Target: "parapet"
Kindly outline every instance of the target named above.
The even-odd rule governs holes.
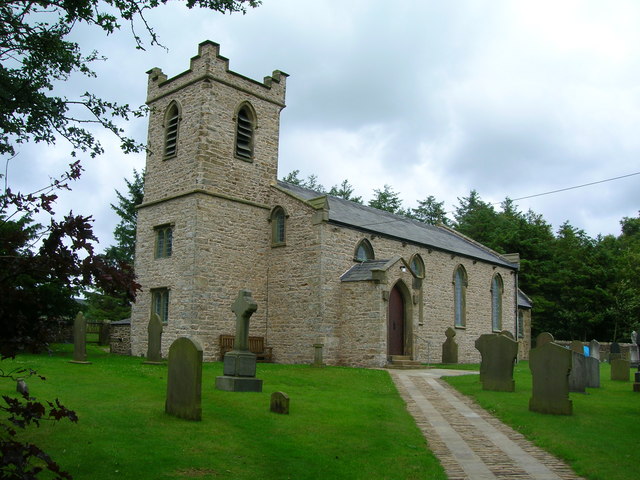
[[[286,78],[288,74],[278,70],[273,71],[272,75],[265,77],[262,83],[229,70],[229,60],[219,54],[220,45],[208,40],[199,44],[197,55],[191,58],[189,69],[171,78],[167,77],[160,68],[153,68],[147,72],[148,76],[148,84],[147,103],[150,104],[160,98],[186,86],[198,82],[218,82],[232,86],[245,92],[284,107],[285,103]]]

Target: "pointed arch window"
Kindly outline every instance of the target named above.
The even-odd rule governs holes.
[[[355,261],[362,262],[375,259],[374,254],[373,247],[367,239],[363,239],[357,246],[355,251],[354,258]]]
[[[164,154],[165,158],[175,156],[177,153],[177,147],[180,122],[180,110],[178,105],[176,102],[172,102],[167,109],[165,116],[165,120],[164,124],[165,128],[165,135]]]
[[[273,209],[270,219],[272,230],[272,246],[281,246],[286,244],[286,219],[287,215],[282,207],[277,207]]]
[[[246,160],[252,160],[254,147],[254,133],[256,121],[255,114],[249,104],[244,104],[238,111],[236,117],[236,134],[235,155],[240,158]]]
[[[502,331],[502,300],[504,288],[502,279],[500,275],[496,273],[492,280],[491,287],[492,309],[492,331]]]
[[[412,258],[410,264],[410,268],[414,275],[418,278],[423,279],[425,275],[425,268],[423,260],[419,254],[415,254]]]
[[[454,272],[454,277],[453,281],[454,289],[454,314],[455,318],[454,323],[455,327],[466,327],[466,291],[468,283],[466,271],[462,265],[459,265]]]

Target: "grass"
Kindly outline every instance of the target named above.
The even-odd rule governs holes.
[[[15,367],[31,367],[48,378],[43,382],[31,377],[28,381],[31,395],[41,400],[60,399],[64,405],[77,411],[79,424],[63,421],[29,429],[27,438],[42,447],[78,480],[85,479],[270,479],[419,479],[446,479],[445,474],[408,412],[386,371],[331,367],[315,369],[308,366],[258,365],[258,377],[264,380],[263,393],[237,393],[214,390],[215,377],[222,374],[222,363],[206,363],[203,369],[202,422],[188,422],[164,414],[167,367],[142,364],[141,359],[107,354],[98,347],[88,346],[90,365],[70,364],[72,345],[58,345],[52,355],[24,355],[0,365],[5,371]],[[276,391],[286,392],[291,400],[290,415],[277,415],[269,411],[270,394]],[[0,394],[15,393],[15,383],[0,381]]]
[[[520,362],[515,368],[516,391],[512,393],[482,391],[478,376],[446,377],[446,381],[464,394],[472,397],[484,408],[523,434],[537,445],[567,462],[577,474],[591,480],[627,480],[638,476],[638,469],[640,433],[640,393],[633,392],[631,383],[610,381],[610,364],[601,363],[601,388],[588,388],[587,394],[571,393],[570,398],[573,403],[573,416],[559,416],[539,414],[528,410],[528,403],[531,396],[531,376],[527,362]]]

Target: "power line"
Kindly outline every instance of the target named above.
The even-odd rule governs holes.
[[[557,193],[566,191],[585,187],[603,183],[621,179],[637,175],[640,175],[640,172],[637,172],[629,174],[620,176],[602,180],[579,185],[565,188],[532,195],[511,199],[512,201],[516,201],[538,197]],[[493,205],[501,204],[503,202],[494,202]]]

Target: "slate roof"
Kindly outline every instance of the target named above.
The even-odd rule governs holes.
[[[373,280],[372,270],[385,270],[390,260],[372,260],[359,263],[356,264],[352,267],[340,277],[340,281],[347,282],[368,281]]]
[[[517,304],[518,302],[518,307],[532,309],[533,307],[533,303],[530,298],[519,289],[518,290],[518,297]]]
[[[320,197],[326,196],[329,208],[328,213],[330,223],[336,224],[378,234],[419,245],[503,266],[508,268],[517,269],[518,265],[510,262],[495,252],[445,227],[431,225],[353,202],[321,193],[281,181],[277,181],[277,186],[294,196],[306,201]]]

